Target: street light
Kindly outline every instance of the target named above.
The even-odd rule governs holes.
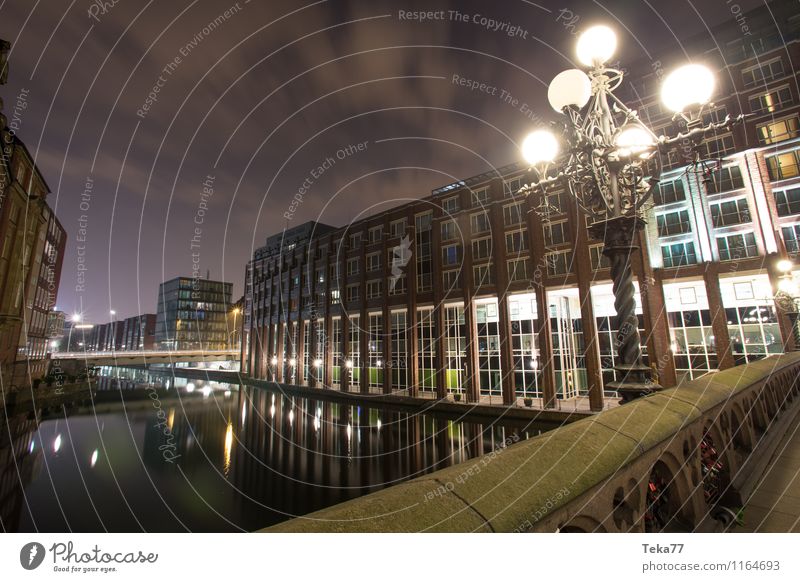
[[[111,318],[111,338],[105,340],[106,345],[104,348],[110,345],[112,353],[115,352],[117,347],[116,342],[116,320],[115,322],[116,311],[112,309],[109,311]]]
[[[238,329],[236,325],[236,320],[237,316],[241,313],[241,309],[238,307],[234,307],[231,312],[234,316],[233,323],[233,331],[228,335],[233,335],[238,333]],[[240,351],[241,345],[241,335],[234,335],[237,339],[236,344],[236,349]]]
[[[744,117],[703,125],[702,112],[707,107],[714,89],[714,76],[707,68],[697,64],[685,65],[665,78],[661,97],[667,107],[676,112],[673,121],[685,124],[686,130],[670,138],[658,136],[641,122],[637,112],[628,108],[614,93],[622,84],[623,72],[606,66],[616,50],[617,38],[612,29],[602,25],[588,28],[577,41],[577,59],[589,70],[571,69],[556,75],[548,89],[548,101],[562,115],[559,135],[543,130],[534,131],[522,143],[521,154],[531,167],[532,182],[519,191],[528,195],[535,193],[545,200],[548,190],[565,188],[591,220],[590,236],[604,242],[603,254],[609,259],[613,283],[614,303],[618,321],[616,380],[607,386],[621,395],[623,403],[661,388],[651,380],[651,371],[642,361],[631,259],[638,231],[645,226],[640,212],[659,182],[662,155],[688,142],[693,152],[691,163],[695,168],[703,164],[700,145],[707,135],[740,122]]]

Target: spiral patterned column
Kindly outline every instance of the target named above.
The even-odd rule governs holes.
[[[624,403],[659,389],[651,380],[651,370],[642,363],[641,343],[636,312],[635,290],[631,262],[631,255],[636,248],[633,242],[635,233],[644,226],[644,222],[637,217],[615,217],[593,225],[590,230],[593,236],[605,242],[603,254],[607,256],[611,264],[615,310],[618,318],[618,331],[616,336],[617,358],[615,369],[617,380],[608,384],[606,388],[618,391]]]

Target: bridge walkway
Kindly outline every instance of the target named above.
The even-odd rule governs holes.
[[[745,503],[743,524],[732,527],[729,532],[783,532],[800,533],[800,413],[794,418],[756,485],[753,491]]]

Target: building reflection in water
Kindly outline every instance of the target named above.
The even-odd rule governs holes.
[[[115,392],[121,400],[98,406],[73,406],[68,412],[52,411],[39,422],[32,413],[8,419],[0,443],[2,470],[0,518],[5,531],[185,531],[209,531],[254,530],[392,485],[498,449],[507,438],[536,436],[542,427],[531,425],[494,424],[489,426],[434,416],[288,396],[263,389],[194,381],[194,391],[183,381],[169,385],[172,379],[136,377],[131,385],[102,380],[102,389]]]

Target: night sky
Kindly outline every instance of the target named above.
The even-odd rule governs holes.
[[[516,161],[518,144],[538,119],[554,118],[546,102],[546,85],[558,71],[573,66],[575,35],[588,25],[602,20],[617,29],[622,63],[656,59],[732,16],[732,3],[721,0],[686,1],[680,0],[532,2],[527,0],[402,2],[170,0],[0,0],[0,36],[12,43],[9,82],[2,90],[6,113],[20,137],[29,147],[52,190],[49,200],[69,235],[57,307],[100,324],[114,308],[118,318],[155,311],[158,283],[178,275],[190,276],[194,263],[213,278],[234,281],[234,300],[242,294],[245,262],[269,234],[313,219],[338,226],[430,193],[430,189]],[[483,90],[452,82],[456,76],[486,84]],[[85,288],[79,291],[79,253],[85,256]],[[432,20],[418,21],[408,12],[437,11]],[[305,183],[306,194],[292,207],[293,197]],[[754,0],[737,2],[744,11],[760,3]],[[506,94],[519,101],[514,106],[503,99]],[[498,22],[495,31],[483,18]]]

